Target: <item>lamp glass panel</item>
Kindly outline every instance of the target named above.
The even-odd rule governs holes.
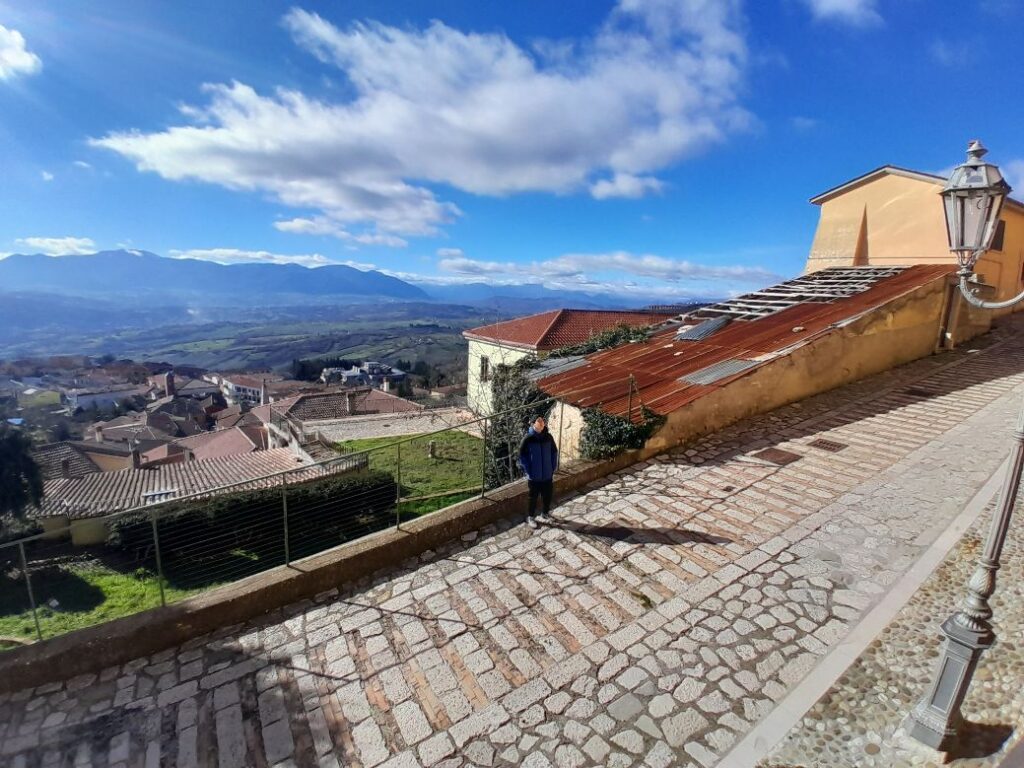
[[[943,193],[943,199],[947,228],[947,232],[950,250],[955,250],[962,247],[962,232],[960,208],[960,196],[950,192]]]
[[[989,204],[985,229],[982,242],[982,246],[987,250],[991,247],[994,236],[999,223],[999,219],[1003,203],[1005,198],[1005,194],[997,194],[992,195],[989,199]]]
[[[963,210],[964,215],[963,222],[963,232],[964,246],[974,249],[979,249],[985,244],[983,239],[987,222],[987,215],[989,208],[989,198],[986,194],[974,192],[966,198]]]

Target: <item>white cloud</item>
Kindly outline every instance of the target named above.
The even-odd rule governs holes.
[[[85,170],[92,170],[93,166],[87,162],[79,160],[73,161],[73,165],[78,168]]]
[[[677,282],[687,280],[722,280],[755,284],[766,284],[777,280],[779,276],[764,268],[739,266],[710,266],[648,254],[634,254],[622,251],[592,254],[567,254],[551,260],[526,263],[482,261],[463,257],[442,259],[437,266],[444,271],[464,275],[527,275],[543,279],[587,281],[589,275],[604,272],[618,272],[633,276],[661,281]]]
[[[75,255],[95,253],[97,248],[93,240],[89,238],[71,237],[27,237],[17,239],[15,243],[25,246],[34,252],[52,256]]]
[[[394,247],[406,247],[409,243],[404,239],[393,235],[374,233],[366,233],[352,234],[337,222],[323,216],[311,218],[298,218],[275,222],[274,227],[280,231],[292,233],[315,235],[324,235],[334,237],[346,242],[367,245],[378,245]]]
[[[739,0],[622,0],[592,37],[567,44],[524,49],[503,34],[466,33],[436,21],[424,29],[396,28],[369,21],[339,28],[317,15],[295,8],[283,21],[298,44],[346,75],[353,94],[348,101],[328,102],[286,88],[263,94],[240,82],[206,86],[207,104],[183,107],[184,123],[151,133],[126,130],[91,141],[121,154],[142,169],[172,180],[195,179],[233,189],[266,193],[285,205],[311,210],[347,229],[352,225],[370,225],[376,234],[429,235],[461,213],[453,203],[439,199],[431,185],[442,184],[477,195],[505,195],[525,191],[568,193],[587,190],[651,192],[657,183],[650,175],[748,125],[750,117],[737,103],[747,57]]]
[[[961,42],[955,43],[940,39],[936,39],[929,47],[929,53],[932,59],[943,66],[954,66],[970,60],[970,46],[965,42]]]
[[[868,26],[880,23],[882,19],[876,8],[876,0],[805,0],[815,19],[825,21],[834,21],[855,26]]]
[[[1014,190],[1010,196],[1020,199],[1024,198],[1024,159],[1017,158],[1000,164],[1000,168],[1006,180]]]
[[[817,119],[804,116],[795,116],[789,119],[792,128],[798,132],[804,133],[812,131],[819,125],[819,121]]]
[[[0,81],[12,80],[15,76],[32,74],[41,70],[42,63],[39,57],[27,49],[25,39],[18,31],[0,25]]]
[[[597,199],[620,198],[629,198],[634,199],[643,197],[649,193],[659,193],[663,188],[663,182],[651,176],[637,176],[626,173],[617,173],[610,179],[602,179],[591,185],[590,190],[593,197]]]
[[[438,248],[436,252],[439,257],[446,258],[455,258],[463,256],[464,254],[463,250],[459,248]]]
[[[227,265],[233,264],[256,263],[279,264],[295,264],[306,267],[315,267],[338,263],[320,254],[306,254],[292,255],[278,254],[265,251],[244,250],[227,248],[175,250],[170,251],[170,257],[177,259],[193,259],[214,262]]]
[[[41,171],[41,177],[43,181],[48,182],[52,181],[56,177],[52,173],[45,170]]]

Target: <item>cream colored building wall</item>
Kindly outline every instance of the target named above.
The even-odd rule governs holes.
[[[526,357],[536,355],[531,351],[497,344],[476,339],[468,339],[468,373],[467,396],[468,405],[477,415],[490,415],[492,411],[492,395],[490,381],[482,381],[480,376],[481,368],[481,359],[486,357],[489,362],[489,367],[492,375],[498,365],[510,365]]]
[[[105,519],[96,520],[82,519],[71,522],[66,515],[57,517],[45,518],[41,521],[44,538],[51,539],[70,537],[73,545],[82,546],[105,543],[108,535],[108,531]]]
[[[66,515],[55,517],[45,518],[41,520],[43,535],[44,539],[53,539],[65,537],[69,536],[69,530],[70,522]]]
[[[85,450],[84,452],[90,460],[98,466],[102,472],[106,472],[115,471],[131,467],[131,458],[127,456],[119,456]]]
[[[548,430],[554,438],[559,450],[560,463],[580,458],[580,442],[584,424],[582,410],[574,406],[557,401],[548,416]]]
[[[948,250],[945,219],[940,193],[944,183],[890,173],[851,188],[820,204],[820,219],[804,272],[811,272],[831,266],[902,266],[925,263],[957,264],[955,258]],[[1009,202],[1003,209],[1002,218],[1006,223],[1002,250],[990,252],[978,262],[975,272],[996,289],[994,299],[1001,300],[1012,297],[1024,288],[1024,210]]]
[[[105,520],[76,520],[71,528],[71,532],[72,544],[76,546],[84,546],[104,543],[108,535],[108,529]]]

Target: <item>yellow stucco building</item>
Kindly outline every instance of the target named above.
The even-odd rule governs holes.
[[[943,177],[892,166],[884,166],[815,196],[810,202],[821,207],[820,219],[805,269],[807,273],[831,266],[904,266],[916,264],[956,264],[955,256],[948,250],[945,218],[940,193],[946,181]],[[991,250],[978,261],[975,271],[981,281],[994,289],[987,299],[1003,300],[1013,297],[1024,288],[1024,203],[1007,198]]]

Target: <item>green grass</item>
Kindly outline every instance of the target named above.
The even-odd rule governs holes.
[[[32,585],[43,637],[47,638],[155,607],[160,604],[159,586],[155,575],[147,571],[139,571],[137,575],[117,572],[99,562],[88,561],[32,570]],[[0,577],[0,636],[35,638],[35,627],[24,580]],[[200,591],[175,589],[165,585],[166,601],[178,600]],[[54,598],[58,606],[52,609],[48,604]]]
[[[18,399],[19,406],[28,408],[46,406],[60,406],[60,395],[58,392],[49,390],[38,390],[30,395],[19,394]]]
[[[390,472],[401,484],[401,494],[404,499],[429,496],[434,498],[401,502],[400,513],[411,515],[423,514],[455,503],[478,493],[481,482],[481,464],[483,457],[483,440],[460,431],[453,430],[435,435],[420,435],[409,438],[386,437],[345,441],[339,444],[343,449],[354,452],[369,450],[369,468]],[[434,459],[428,455],[428,445],[431,440],[435,443]],[[398,439],[407,440],[399,445],[394,444]]]
[[[63,541],[47,551],[44,559],[41,551],[32,558],[32,585],[44,639],[160,606],[159,584],[153,570],[137,569],[134,562],[126,562],[103,546],[81,550]],[[400,450],[402,501],[397,511],[406,520],[473,497],[479,492],[483,440],[464,433],[452,430],[438,435],[420,435],[395,446],[396,438],[379,438],[348,441],[340,445],[351,451],[374,449],[370,454],[370,468],[389,472],[398,479],[398,459]],[[12,566],[5,575],[0,567],[0,637],[35,639],[35,628],[25,583]],[[252,552],[236,551],[234,568],[201,584],[173,587],[165,581],[165,593],[168,604],[203,591],[240,576],[265,569]],[[428,443],[435,442],[434,458],[428,456]],[[172,583],[183,584],[171,572],[167,574]],[[0,652],[12,645],[0,640]]]
[[[450,506],[465,500],[479,495],[479,491],[473,491],[402,502],[398,506],[398,513],[403,520],[412,518]]]

